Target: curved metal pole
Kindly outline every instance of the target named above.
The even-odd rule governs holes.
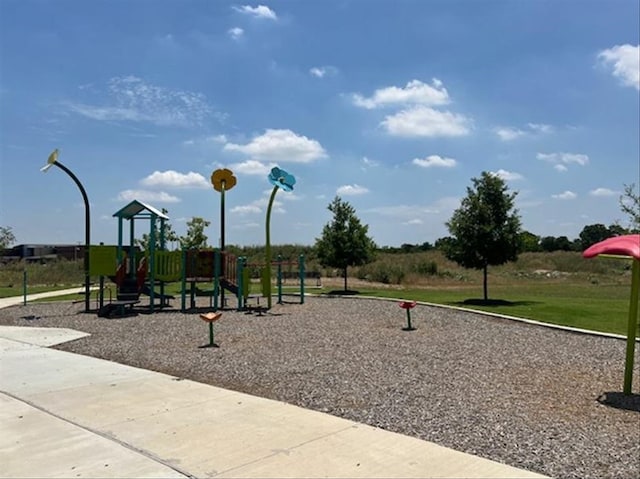
[[[266,281],[265,290],[267,298],[267,306],[270,310],[272,306],[271,289],[271,255],[270,232],[270,226],[271,212],[275,196],[279,188],[278,186],[274,186],[273,190],[270,197],[267,209],[266,224],[266,271],[265,275]]]
[[[85,312],[89,312],[90,308],[90,256],[89,252],[90,244],[90,207],[88,197],[84,188],[74,173],[58,161],[52,164],[63,170],[75,183],[78,187],[82,195],[85,207],[85,238],[84,261],[85,283]]]

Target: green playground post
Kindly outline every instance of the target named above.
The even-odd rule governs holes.
[[[632,286],[631,291],[628,324],[625,367],[623,393],[629,396],[632,392],[632,385],[635,345],[636,341],[635,339],[638,322],[638,309],[640,282],[640,260],[634,258],[632,266]]]
[[[305,286],[304,282],[305,276],[305,268],[304,255],[300,254],[299,258],[300,290],[300,304],[304,304],[305,292]]]
[[[213,304],[214,311],[218,311],[218,296],[220,292],[220,288],[221,256],[221,251],[214,251],[214,287],[213,291],[214,301],[214,306]],[[224,300],[221,301],[221,306],[224,307]]]
[[[186,267],[187,255],[186,250],[184,247],[182,250],[181,273],[181,311],[184,312],[186,311]]]

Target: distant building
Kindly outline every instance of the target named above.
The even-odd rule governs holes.
[[[61,259],[65,259],[70,261],[81,260],[84,258],[84,245],[74,244],[51,245],[47,244],[22,244],[4,250],[1,259],[4,262],[15,260],[15,261],[24,260],[30,262],[43,262]]]

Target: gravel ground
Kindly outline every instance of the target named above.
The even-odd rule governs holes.
[[[640,478],[640,395],[621,395],[625,341],[572,333],[464,312],[420,305],[412,311],[413,332],[402,331],[407,317],[395,302],[355,298],[331,298],[309,297],[304,305],[294,304],[275,305],[270,314],[261,316],[226,310],[215,326],[215,339],[221,348],[197,348],[208,343],[208,328],[196,313],[184,314],[175,311],[115,319],[80,313],[82,304],[58,303],[33,304],[0,310],[0,324],[45,327],[65,327],[87,332],[92,336],[60,345],[58,349],[98,357],[286,402],[434,442],[438,444],[558,478]],[[640,368],[635,368],[636,386],[640,380]]]

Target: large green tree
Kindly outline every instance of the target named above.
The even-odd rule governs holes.
[[[204,233],[204,229],[210,225],[210,222],[200,217],[193,217],[191,220],[187,221],[187,235],[180,238],[181,247],[188,249],[198,249],[207,247],[208,238]]]
[[[603,224],[596,224],[586,225],[582,230],[579,235],[581,249],[584,250],[597,243],[611,237],[616,236],[615,232],[608,228]]]
[[[7,226],[8,227],[0,226],[0,250],[10,247],[14,243],[16,239],[11,227]]]
[[[488,265],[497,265],[516,260],[521,242],[520,232],[521,228],[520,218],[514,204],[516,192],[511,193],[503,179],[492,173],[482,172],[480,178],[472,178],[473,187],[467,187],[467,195],[446,225],[453,238],[447,245],[444,255],[464,267],[483,270],[483,284],[484,300],[488,300],[487,273]]]
[[[315,247],[320,264],[324,267],[340,268],[343,272],[344,280],[344,290],[347,291],[347,270],[349,266],[363,265],[372,261],[376,247],[375,243],[368,235],[368,225],[363,225],[356,215],[355,209],[347,202],[336,196],[328,208],[333,214],[333,219],[323,227],[321,237],[316,239]]]

